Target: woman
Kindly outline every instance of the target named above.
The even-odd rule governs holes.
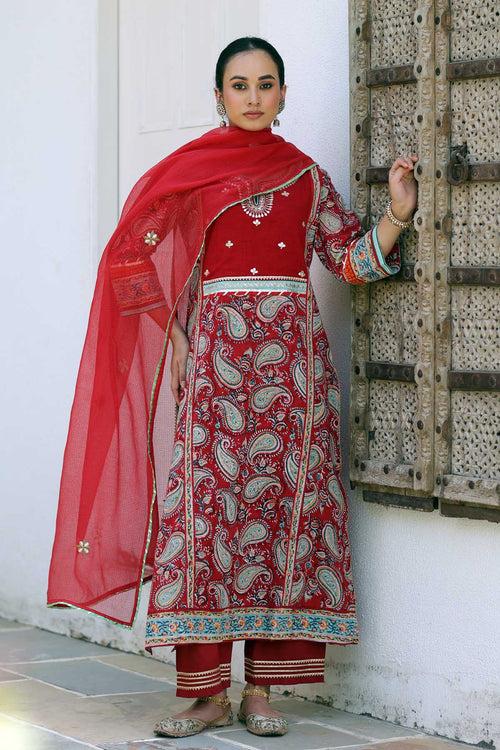
[[[356,214],[346,210],[327,173],[308,156],[270,130],[285,102],[284,63],[272,44],[253,36],[234,40],[222,52],[216,65],[216,109],[229,121],[180,148],[150,170],[134,186],[101,261],[77,386],[65,456],[48,595],[49,606],[77,606],[129,627],[143,578],[152,577],[147,617],[146,650],[172,645],[176,651],[177,695],[197,699],[188,709],[159,721],[154,730],[164,736],[184,736],[234,721],[225,689],[229,686],[232,641],[245,640],[245,686],[238,716],[254,734],[285,734],[287,720],[268,705],[270,685],[323,681],[326,643],[351,644],[359,642],[347,525],[347,501],[340,477],[339,422],[339,383],[309,278],[313,249],[328,270],[347,283],[363,284],[395,274],[400,269],[399,233],[416,207],[416,184],[412,172],[416,155],[395,159],[389,173],[391,205],[377,225],[364,234]],[[171,346],[170,385],[176,408],[174,446],[158,441],[170,468],[159,519],[154,510],[156,480],[152,433],[168,342]],[[145,441],[152,472],[145,472]]]

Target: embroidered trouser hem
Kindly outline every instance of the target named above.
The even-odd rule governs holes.
[[[280,640],[250,639],[244,642],[244,655],[245,680],[253,684],[262,685],[324,682],[324,676],[326,643],[303,640]],[[231,685],[231,661],[233,640],[219,643],[197,643],[179,644],[175,646],[177,678],[176,696],[181,697],[193,697],[216,694]]]

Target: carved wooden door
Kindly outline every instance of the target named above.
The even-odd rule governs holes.
[[[351,205],[369,226],[381,217],[388,199],[387,178],[389,164],[400,154],[418,153],[416,175],[419,185],[419,203],[413,226],[400,235],[404,261],[400,273],[383,281],[353,289],[353,354],[352,358],[350,475],[366,500],[427,510],[440,509],[441,514],[500,520],[499,297],[498,205],[499,149],[498,116],[500,60],[494,58],[499,22],[497,3],[492,0],[353,0],[350,5],[351,60],[351,142],[352,186]]]

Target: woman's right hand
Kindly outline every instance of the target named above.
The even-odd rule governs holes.
[[[171,370],[171,389],[177,405],[179,405],[181,400],[181,389],[184,389],[186,385],[186,369],[189,350],[189,340],[184,330],[175,317],[172,328],[172,332],[170,336],[172,347]]]

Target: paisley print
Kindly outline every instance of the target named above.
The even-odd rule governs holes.
[[[267,567],[261,564],[247,564],[241,566],[238,570],[235,577],[235,590],[239,593],[246,593],[254,583],[259,576],[263,582],[268,582],[272,580],[272,575],[270,571]]]
[[[306,389],[307,379],[306,368],[306,364],[305,360],[301,360],[294,364],[292,368],[292,373],[294,382],[298,390],[303,397],[306,398]]]
[[[228,347],[223,347],[222,350],[218,348],[214,351],[213,360],[213,365],[215,374],[223,386],[226,386],[232,389],[240,387],[243,381],[243,378],[241,373],[237,366],[224,356],[224,353],[228,351]]]
[[[211,530],[211,526],[207,519],[202,516],[196,516],[195,521],[195,533],[197,537],[203,538],[208,536]]]
[[[222,502],[226,519],[231,524],[235,522],[237,517],[238,503],[236,498],[233,493],[228,490],[221,490],[217,495],[217,499],[220,499]]]
[[[229,398],[219,397],[213,400],[214,407],[218,410],[226,428],[235,434],[243,431],[245,427],[245,416],[243,410],[234,404]]]
[[[182,479],[177,479],[174,487],[170,490],[165,499],[163,505],[163,509],[162,511],[165,516],[169,516],[174,513],[175,513],[179,506],[184,494],[184,483]]]
[[[340,603],[342,599],[342,585],[337,572],[328,566],[320,565],[316,571],[316,577],[320,586],[324,590],[328,597],[330,606],[337,607]]]
[[[256,544],[263,541],[269,537],[269,531],[267,525],[260,521],[254,521],[247,524],[243,529],[239,539],[239,549],[241,554],[243,554],[246,546]]]
[[[244,488],[243,495],[244,499],[248,502],[254,502],[262,497],[263,494],[269,492],[271,488],[281,489],[281,483],[277,478],[269,476],[252,476],[246,483]]]
[[[170,537],[163,551],[156,558],[156,562],[161,565],[164,565],[171,562],[183,552],[185,547],[185,535],[181,532],[174,532]]]
[[[293,313],[296,308],[291,298],[284,295],[278,295],[274,296],[267,296],[256,304],[256,314],[261,321],[266,322],[273,322],[283,308],[286,308],[288,312]]]
[[[230,452],[229,447],[230,443],[229,439],[224,439],[220,442],[216,443],[215,448],[215,457],[217,465],[221,471],[228,479],[233,480],[237,478],[239,471],[239,465],[237,457]]]
[[[214,560],[220,570],[224,573],[230,572],[232,565],[232,556],[230,548],[225,542],[227,535],[226,531],[221,531],[215,535],[214,546]]]
[[[206,444],[208,440],[208,432],[204,426],[200,425],[194,425],[193,430],[193,445],[197,446],[201,446]]]
[[[288,389],[283,386],[277,386],[271,385],[269,386],[262,386],[254,390],[251,397],[251,408],[257,413],[262,414],[272,407],[278,399],[282,399],[284,404],[290,403],[292,399],[291,395]]]
[[[273,341],[265,344],[263,347],[259,348],[254,360],[254,367],[256,372],[260,374],[264,368],[283,363],[287,358],[287,352],[283,344],[278,341]]]
[[[224,318],[226,323],[228,336],[232,339],[238,341],[247,339],[248,333],[248,326],[243,315],[236,310],[232,305],[220,305],[215,316]]]
[[[162,609],[172,606],[179,598],[183,589],[184,579],[184,573],[180,570],[174,570],[172,573],[173,582],[162,585],[155,593],[155,603],[158,608]]]
[[[250,441],[248,445],[247,454],[248,461],[253,464],[254,464],[258,456],[262,454],[272,454],[282,450],[283,442],[277,433],[269,431],[262,431],[254,436]]]
[[[342,552],[340,548],[337,529],[333,525],[332,523],[328,523],[323,526],[322,532],[322,538],[326,547],[336,559],[341,559],[342,555]]]
[[[313,250],[338,278],[353,279],[348,249],[359,259],[362,248],[367,256],[366,279],[376,273],[369,237],[357,239],[358,226],[350,214],[343,213],[333,188],[320,170],[310,170],[288,186],[286,198],[279,190],[251,197],[225,209],[208,228],[203,249],[189,284],[188,325],[190,377],[177,413],[172,453],[155,551],[154,569],[147,619],[146,647],[191,642],[211,642],[247,638],[306,638],[333,643],[357,643],[358,637],[347,522],[348,508],[340,476],[340,390],[332,354],[309,279]],[[242,182],[242,198],[248,185]]]

